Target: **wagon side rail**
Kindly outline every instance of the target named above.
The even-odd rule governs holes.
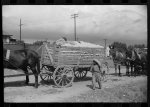
[[[90,66],[92,62],[92,61],[94,58],[102,60],[104,59],[103,55],[104,57],[103,53],[99,53],[95,52],[95,49],[90,49],[91,52],[90,53],[88,52],[84,49],[80,48],[78,51],[72,50],[71,51],[67,50],[66,51],[62,50],[59,52],[59,62],[58,60],[59,64],[57,65],[69,65],[80,66],[84,65],[82,66]]]

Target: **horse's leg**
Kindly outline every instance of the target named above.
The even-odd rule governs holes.
[[[126,68],[126,75],[130,76],[129,75],[129,65],[127,63]]]
[[[38,88],[38,74],[36,72],[35,79],[35,87]]]
[[[29,82],[29,77],[27,72],[26,77],[26,84],[30,83]]]
[[[121,76],[121,66],[119,65],[118,64],[119,76]]]
[[[117,64],[113,64],[115,65],[115,75],[117,75]]]
[[[27,67],[26,67],[21,70],[24,70],[26,76],[26,80],[25,84],[27,84],[28,86],[29,81],[29,77]]]
[[[125,63],[126,69],[126,75],[128,75],[128,63],[127,62]]]
[[[137,72],[137,65],[135,64],[133,65],[134,71],[134,76],[136,76]]]
[[[31,69],[35,77],[35,88],[38,88],[38,72],[35,67],[32,67]]]
[[[130,65],[128,63],[128,76],[130,76]]]
[[[145,63],[141,64],[143,65],[142,68],[142,74],[145,74],[146,72],[145,65],[146,67]]]
[[[131,69],[131,76],[133,76],[133,63],[131,61],[130,65]]]
[[[145,73],[144,72],[144,64],[141,64],[141,68],[142,66],[141,70],[142,68],[141,74]]]

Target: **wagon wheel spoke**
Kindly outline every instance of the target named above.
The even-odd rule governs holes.
[[[48,81],[52,78],[50,77],[52,76],[48,75]]]
[[[77,73],[76,73],[78,77],[80,76],[80,72],[78,70]]]
[[[81,77],[83,77],[85,72],[84,70],[82,73],[81,71]]]
[[[58,72],[59,75],[61,75],[61,72]]]
[[[62,79],[62,86],[64,86],[64,80],[66,79]]]
[[[75,71],[75,75],[77,75],[79,73]]]
[[[43,79],[45,80],[46,77],[48,77],[46,74],[45,77]]]
[[[75,77],[79,79],[84,78],[86,76],[87,72],[86,70],[79,70],[75,71]]]
[[[50,81],[50,75],[47,75],[47,81]]]
[[[77,71],[76,76],[79,77],[79,72],[78,73]]]
[[[70,82],[72,80],[68,78],[65,79],[68,80]]]
[[[79,77],[81,77],[81,72],[77,73],[79,74]]]
[[[63,68],[59,68],[61,69],[57,72],[60,74],[64,72]]]
[[[61,74],[57,74],[56,77],[61,77]]]
[[[51,69],[47,66],[44,65],[41,70],[40,75],[40,76],[43,81],[49,82],[51,79],[51,77],[52,73],[51,75],[52,71],[50,71]]]
[[[63,78],[57,78],[56,81],[57,81]]]
[[[64,69],[64,72],[65,74],[70,73],[71,70],[72,72],[71,68],[69,68],[71,69],[68,68]]]
[[[65,77],[63,80],[63,85],[61,86],[65,86]]]
[[[62,80],[62,78],[61,78],[58,84],[60,85],[60,84]]]
[[[46,73],[46,72],[49,72],[49,69],[45,66],[43,68],[45,69],[44,72]],[[46,70],[46,71],[45,71]]]
[[[81,79],[82,76],[82,72],[79,73]]]
[[[66,79],[64,79],[64,83],[66,86]]]

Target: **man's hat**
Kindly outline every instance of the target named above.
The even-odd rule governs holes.
[[[93,62],[95,62],[100,66],[101,66],[101,62],[97,59],[93,59]]]

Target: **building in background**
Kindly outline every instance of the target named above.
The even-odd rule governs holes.
[[[14,35],[2,35],[3,37],[3,44],[16,44],[20,42],[20,41],[11,37]]]
[[[3,43],[10,43],[10,40],[13,38],[10,36],[14,36],[12,35],[3,35]]]

